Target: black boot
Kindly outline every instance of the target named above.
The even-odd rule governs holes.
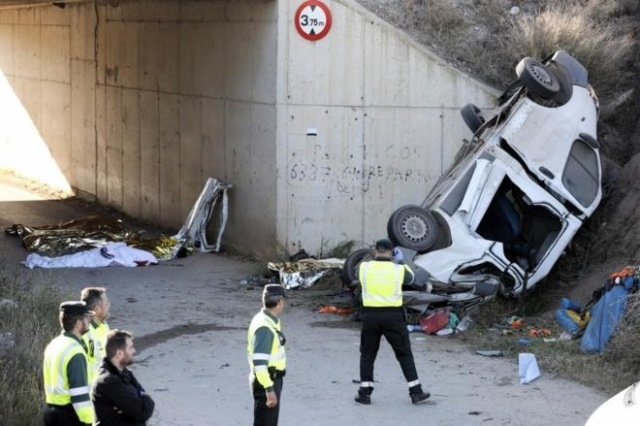
[[[360,387],[358,391],[358,395],[354,398],[355,402],[365,405],[370,405],[371,403],[371,398],[370,396],[373,390],[373,388],[369,387],[364,388]]]
[[[430,397],[430,393],[428,392],[424,392],[421,386],[422,385],[417,385],[410,388],[409,391],[410,396],[411,400],[414,405],[420,404],[424,402]]]

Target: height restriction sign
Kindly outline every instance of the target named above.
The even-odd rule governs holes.
[[[330,10],[326,4],[318,0],[308,0],[301,4],[298,8],[295,15],[295,25],[298,32],[302,37],[308,40],[315,41],[320,39],[327,35],[331,27],[332,19]]]

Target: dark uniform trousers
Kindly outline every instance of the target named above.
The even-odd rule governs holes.
[[[253,375],[252,382],[252,389],[254,400],[254,426],[278,426],[279,409],[281,404],[281,394],[283,383],[284,372],[280,372],[270,369],[270,374],[274,384],[273,387],[278,399],[278,404],[274,407],[267,407],[266,404],[267,400],[265,388],[257,380]]]
[[[72,405],[59,406],[48,404],[45,408],[43,417],[45,426],[84,426],[85,424],[80,421]]]
[[[362,311],[362,319],[360,376],[362,382],[374,382],[374,363],[378,352],[382,335],[389,342],[401,367],[402,371],[407,382],[418,381],[418,377],[410,344],[410,340],[402,307],[384,308],[374,308],[364,307]]]

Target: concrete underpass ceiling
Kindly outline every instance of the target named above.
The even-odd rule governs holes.
[[[84,1],[80,0],[45,1],[41,0],[0,0],[0,8],[12,8],[34,6],[43,6],[50,5],[54,4],[62,7],[66,4],[79,3],[87,2],[87,0]]]
[[[95,3],[96,0],[60,0],[55,1],[51,0],[0,0],[0,9],[40,6],[47,6],[54,5],[59,7],[63,7],[69,4],[69,5],[83,3]],[[122,1],[120,0],[97,0],[97,2],[99,5],[106,4],[116,5]]]

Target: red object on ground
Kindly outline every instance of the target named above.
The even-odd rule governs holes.
[[[448,309],[443,309],[432,314],[424,318],[420,321],[420,325],[425,333],[430,334],[434,334],[445,327],[448,323],[450,314]]]
[[[327,306],[321,306],[318,311],[320,313],[329,313],[343,315],[347,315],[352,313],[352,309],[348,307],[340,307],[340,308],[333,305],[329,305]]]

